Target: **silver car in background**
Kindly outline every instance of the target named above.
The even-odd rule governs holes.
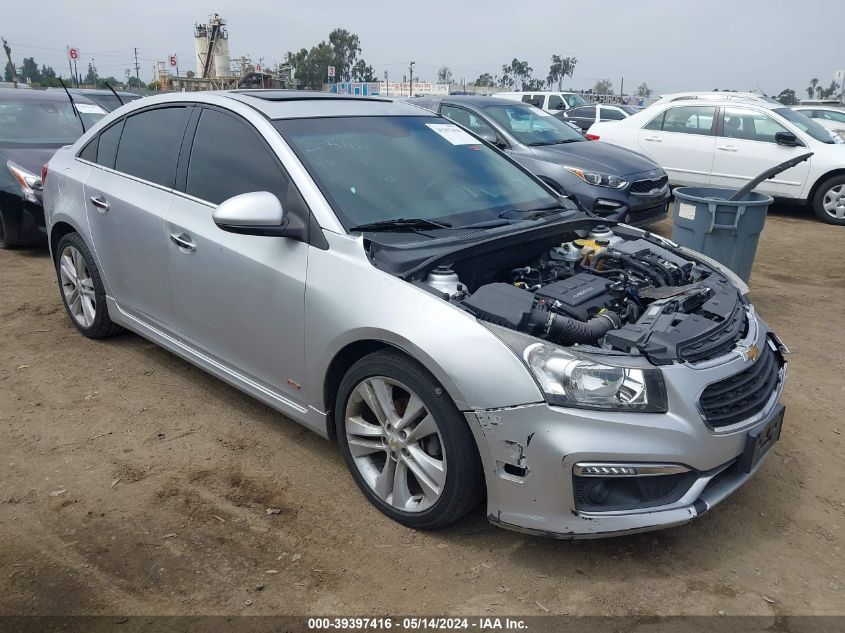
[[[73,145],[59,150],[48,164],[44,188],[47,227],[62,300],[76,328],[88,338],[104,338],[129,328],[328,438],[336,438],[356,484],[378,509],[406,526],[427,530],[451,524],[486,499],[488,520],[498,525],[537,534],[571,537],[628,533],[688,522],[726,497],[754,475],[780,434],[787,351],[754,311],[743,283],[723,266],[642,230],[589,218],[499,151],[447,120],[408,105],[383,100],[280,91],[166,94],[142,100],[107,116]]]

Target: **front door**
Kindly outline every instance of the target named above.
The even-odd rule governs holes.
[[[722,107],[722,125],[717,139],[712,181],[713,186],[738,189],[771,167],[809,151],[806,146],[797,147],[783,146],[776,143],[775,136],[777,132],[793,133],[767,113],[751,108],[739,106]],[[758,185],[754,190],[773,196],[796,198],[800,196],[809,172],[810,162],[806,161]]]
[[[87,215],[96,253],[109,294],[127,314],[161,330],[170,331],[173,325],[167,265],[168,243],[165,227],[165,220],[171,204],[177,161],[188,118],[190,107],[180,106],[146,110],[118,122],[99,134],[96,163],[89,172],[84,184]]]
[[[251,381],[302,404],[297,385],[304,381],[304,302],[309,245],[289,238],[239,235],[221,231],[211,219],[215,205],[233,196],[254,191],[268,191],[277,195],[288,215],[307,214],[303,200],[276,158],[252,125],[235,115],[211,108],[202,110],[188,161],[184,195],[176,192],[167,221],[171,288],[183,341],[204,356]]]

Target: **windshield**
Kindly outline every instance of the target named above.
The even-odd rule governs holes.
[[[529,105],[515,104],[490,106],[484,109],[485,114],[512,135],[521,143],[531,146],[539,146],[560,144],[585,140],[579,133],[547,112]]]
[[[568,108],[578,107],[583,105],[587,105],[588,102],[579,95],[573,94],[561,95],[567,104]]]
[[[834,140],[829,131],[822,126],[805,115],[790,108],[782,108],[772,110],[803,131],[808,134],[816,140],[828,144],[834,144]]]
[[[0,143],[61,145],[73,143],[83,132],[81,124],[69,102],[55,101],[36,101],[27,99],[19,101],[8,100],[0,101]],[[88,103],[77,103],[87,130],[106,113],[98,106]]]
[[[402,218],[417,218],[447,223],[455,227],[497,218],[501,213],[511,210],[522,211],[559,205],[560,201],[531,176],[461,128],[439,117],[379,116],[276,120],[274,124],[302,161],[347,229],[353,226]]]

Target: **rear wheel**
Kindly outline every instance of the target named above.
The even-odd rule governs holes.
[[[61,238],[57,247],[56,269],[63,302],[68,313],[77,329],[86,337],[96,339],[111,337],[123,329],[110,320],[106,304],[106,295],[98,269],[89,249],[79,234],[69,233]]]
[[[441,385],[418,363],[398,351],[384,350],[368,355],[353,365],[341,383],[335,410],[340,447],[353,477],[361,490],[380,511],[403,525],[419,529],[436,529],[455,522],[480,502],[484,493],[483,475],[475,441],[465,420]]]
[[[813,207],[816,214],[820,219],[828,223],[836,225],[845,225],[845,176],[834,176],[821,184],[816,193],[813,200]]]

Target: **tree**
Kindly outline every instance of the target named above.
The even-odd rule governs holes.
[[[546,83],[550,89],[556,82],[558,90],[562,90],[562,81],[566,76],[572,77],[578,60],[574,57],[563,57],[553,54],[551,58],[551,64],[549,73],[546,80]]]
[[[137,89],[142,87],[142,83],[134,76],[130,76],[127,80],[126,84],[128,88],[133,89]]]
[[[24,58],[19,75],[19,81],[38,83],[41,79],[41,75],[38,66],[33,57]]]
[[[523,90],[532,91],[541,91],[546,86],[546,82],[544,80],[537,78],[530,78],[527,82],[523,82]]]
[[[613,86],[612,82],[608,79],[604,79],[597,81],[593,89],[593,92],[598,95],[613,95]]]
[[[451,84],[452,78],[452,72],[450,68],[446,66],[442,66],[438,71],[438,83],[443,84]]]
[[[329,44],[332,50],[334,58],[332,65],[336,66],[336,76],[345,81],[350,81],[352,77],[352,69],[361,50],[359,37],[345,29],[338,28],[332,31],[329,35]]]
[[[13,72],[14,68],[11,62],[6,62],[5,68],[5,72],[4,81],[9,82],[13,82]]]
[[[98,78],[97,70],[93,62],[88,62],[87,73],[83,79],[83,83],[87,85],[96,85]]]
[[[823,89],[819,86],[819,99],[830,99],[835,97],[839,94],[840,86],[834,79],[827,89]]]
[[[518,90],[528,90],[527,85],[531,78],[533,72],[533,68],[529,66],[527,61],[521,61],[514,58],[510,64],[503,65],[502,70],[503,74],[501,80],[503,86]]]
[[[363,59],[359,59],[353,67],[351,75],[353,81],[370,82],[376,81],[375,72],[372,66],[367,65]]]
[[[647,83],[643,82],[637,89],[637,97],[648,98],[653,94],[653,90],[648,87]]]
[[[495,77],[488,73],[483,73],[475,80],[474,85],[478,87],[493,87],[497,85],[497,82]]]
[[[791,89],[785,89],[780,92],[776,98],[780,103],[786,106],[790,106],[798,104],[799,100],[797,99],[795,91]]]
[[[819,81],[817,78],[812,78],[810,81],[810,85],[807,89],[808,96],[811,100],[815,97],[816,91]]]

